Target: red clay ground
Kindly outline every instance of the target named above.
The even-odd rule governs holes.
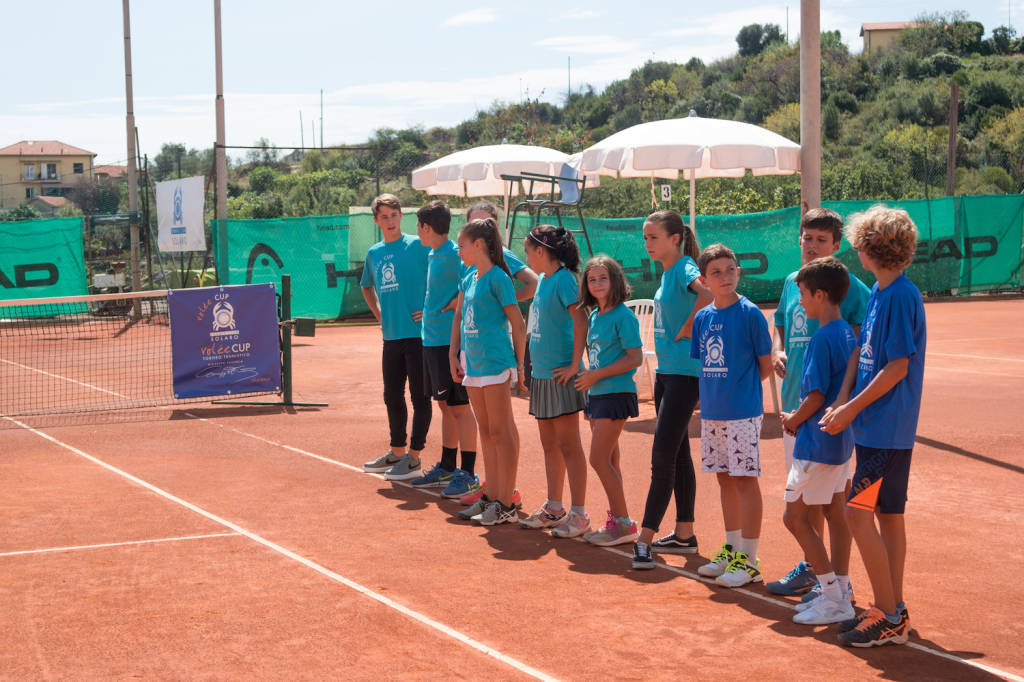
[[[520,678],[545,675],[565,679],[643,678],[896,679],[995,679],[997,674],[949,658],[967,659],[1012,677],[1024,675],[1019,609],[1024,591],[1011,574],[1021,562],[1024,458],[1017,447],[1024,435],[1018,402],[1024,389],[1023,300],[930,304],[926,390],[908,502],[907,598],[914,626],[913,646],[864,651],[838,647],[831,628],[793,625],[790,605],[756,586],[731,592],[694,579],[702,558],[664,557],[653,572],[630,570],[627,545],[610,551],[507,526],[487,530],[452,520],[458,505],[357,471],[358,464],[383,452],[387,433],[379,375],[379,329],[372,327],[325,328],[296,348],[296,399],[328,401],[328,408],[294,410],[198,405],[142,413],[34,420],[38,433],[8,423],[0,428],[0,521],[0,676],[7,678]],[[763,443],[765,519],[760,559],[768,580],[784,574],[798,558],[798,548],[781,524],[783,479],[781,438],[775,420],[768,415]],[[629,424],[622,440],[630,511],[640,516],[648,482],[653,407],[642,384],[641,418]],[[539,440],[525,399],[513,399],[522,441],[519,487],[530,510],[546,496]],[[723,540],[717,490],[710,476],[698,476],[697,525],[703,556]],[[588,509],[598,523],[606,500],[595,476],[590,477]],[[855,556],[853,578],[861,606],[870,599],[868,582]],[[439,456],[438,428],[431,430],[425,461]],[[33,550],[135,542],[51,552]],[[87,456],[140,479],[129,480]]]

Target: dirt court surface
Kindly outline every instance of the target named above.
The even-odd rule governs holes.
[[[629,546],[599,548],[508,525],[489,529],[456,520],[457,503],[361,472],[358,465],[385,452],[388,436],[380,376],[380,330],[375,327],[326,327],[296,344],[296,400],[329,402],[326,408],[237,407],[202,404],[126,413],[0,420],[0,677],[7,679],[173,678],[178,679],[775,679],[1020,680],[1024,674],[1023,586],[1012,574],[1024,562],[1023,493],[1024,299],[929,303],[925,396],[912,466],[907,518],[906,596],[914,629],[909,646],[854,651],[836,644],[834,627],[792,624],[794,599],[773,597],[760,585],[729,591],[697,577],[696,569],[724,539],[716,484],[711,476],[698,474],[697,525],[701,556],[657,556],[653,571],[632,571]],[[766,413],[762,450],[765,517],[760,550],[765,579],[778,579],[799,559],[799,548],[782,525],[784,476],[782,443],[777,417]],[[648,484],[654,411],[646,378],[640,383],[641,417],[628,423],[620,441],[630,512],[640,518]],[[527,513],[545,500],[540,440],[525,398],[512,398],[522,442],[518,484]],[[590,473],[587,508],[598,526],[607,504],[597,477]],[[870,600],[868,582],[855,550],[851,575],[860,607]],[[437,410],[423,460],[428,466],[440,457],[440,419]],[[699,451],[699,421],[691,422],[691,445]]]

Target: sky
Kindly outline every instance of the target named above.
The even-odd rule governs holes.
[[[516,102],[528,97],[561,104],[568,93],[589,85],[599,90],[651,59],[684,62],[695,56],[707,62],[736,53],[735,36],[744,25],[774,23],[788,29],[791,41],[799,37],[800,1],[720,0],[709,5],[652,0],[636,4],[607,0],[551,3],[534,0],[476,5],[459,2],[345,2],[305,0],[222,0],[223,50],[227,145],[250,145],[263,136],[279,147],[320,144],[320,93],[323,89],[323,137],[327,144],[360,144],[379,128],[452,126],[497,102]],[[5,29],[0,54],[0,147],[22,140],[54,139],[97,153],[96,163],[126,163],[126,143],[123,21],[121,1],[52,0],[46,3],[5,2],[1,12]],[[216,136],[213,0],[136,0],[130,4],[134,110],[142,152],[154,157],[163,143],[178,142],[194,148],[210,147]],[[862,50],[861,23],[911,20],[925,13],[969,9],[969,18],[983,23],[987,38],[998,25],[1024,26],[1024,0],[827,0],[821,3],[821,30],[838,30],[854,54]]]

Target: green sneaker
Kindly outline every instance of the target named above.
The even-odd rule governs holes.
[[[746,553],[741,551],[736,553],[733,560],[722,574],[716,578],[716,583],[723,586],[732,588],[739,587],[754,582],[761,582],[763,579],[759,570],[760,563],[758,559],[751,560]]]
[[[735,555],[730,544],[723,543],[717,553],[711,557],[710,562],[702,566],[698,567],[698,573],[702,576],[716,578],[724,573],[735,557]]]

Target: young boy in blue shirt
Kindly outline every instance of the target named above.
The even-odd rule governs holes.
[[[386,472],[384,477],[390,480],[405,480],[419,477],[421,468],[419,457],[424,446],[431,419],[430,398],[424,386],[421,328],[426,285],[428,249],[416,238],[401,232],[402,206],[393,194],[381,194],[370,203],[374,222],[380,229],[384,239],[368,249],[360,283],[364,299],[381,326],[383,339],[382,366],[384,393],[390,432],[390,448],[383,456],[363,464],[364,471],[372,473]],[[406,449],[406,425],[408,414],[405,398],[406,379],[408,383],[413,408],[412,431],[408,450],[400,457],[395,448]]]
[[[757,555],[762,516],[762,501],[758,478],[761,474],[759,444],[763,415],[762,381],[771,371],[771,340],[766,319],[757,306],[736,292],[740,271],[735,254],[721,243],[705,248],[698,259],[702,282],[712,293],[714,302],[695,314],[692,327],[690,356],[701,360],[700,374],[702,471],[717,474],[727,539],[709,563],[697,569],[702,576],[714,577],[719,585],[737,587],[762,580]]]
[[[786,278],[774,317],[772,361],[774,371],[781,379],[781,406],[783,412],[794,412],[800,404],[802,365],[805,351],[811,338],[818,329],[819,323],[808,315],[801,304],[801,293],[796,282],[797,271]],[[809,210],[802,216],[799,231],[801,266],[821,257],[830,256],[838,252],[841,245],[844,225],[840,215],[831,209],[817,208]],[[804,602],[809,601],[820,594],[814,569],[805,556],[788,574],[779,580],[766,583],[768,592],[788,596],[804,594]],[[850,324],[856,337],[863,321],[870,290],[854,275],[850,273],[848,290],[840,306],[840,316]],[[787,472],[792,465],[795,437],[783,432],[783,442]],[[811,523],[820,536],[824,530],[824,519],[818,506],[809,509]],[[847,584],[848,577],[841,576],[840,580]]]
[[[865,268],[876,276],[857,348],[851,353],[843,385],[833,406],[827,409],[819,425],[829,434],[838,434],[852,424],[857,456],[855,471],[847,505],[847,521],[859,550],[873,590],[875,606],[856,618],[839,623],[841,643],[861,648],[908,641],[909,617],[902,593],[906,545],[904,515],[911,457],[920,412],[926,347],[926,319],[921,294],[902,271],[912,262],[917,243],[918,230],[905,211],[876,205],[862,214],[851,216],[847,236]]]
[[[815,625],[841,622],[854,616],[848,580],[850,547],[850,533],[844,518],[847,487],[850,476],[853,439],[849,428],[833,436],[821,431],[817,423],[841,389],[849,357],[857,344],[852,328],[842,317],[840,306],[852,281],[847,268],[833,256],[811,260],[800,269],[795,279],[800,291],[800,303],[808,318],[821,325],[810,340],[802,359],[800,403],[796,410],[782,413],[783,431],[795,438],[793,458],[788,470],[784,523],[800,545],[808,561],[817,568],[821,587],[817,598],[798,605],[794,622]],[[827,519],[831,544],[831,564],[819,530],[814,525],[811,510]]]
[[[429,248],[426,293],[423,307],[422,328],[424,379],[429,394],[434,398],[441,412],[442,434],[442,459],[424,475],[411,481],[413,487],[443,487],[442,497],[452,498],[464,496],[478,481],[474,471],[476,456],[476,424],[465,387],[453,381],[450,370],[449,355],[453,319],[459,291],[459,283],[466,273],[466,268],[459,256],[457,245],[449,237],[451,213],[444,201],[433,200],[417,210],[417,231],[421,242]],[[458,469],[456,457],[460,444],[462,448],[462,467]]]

